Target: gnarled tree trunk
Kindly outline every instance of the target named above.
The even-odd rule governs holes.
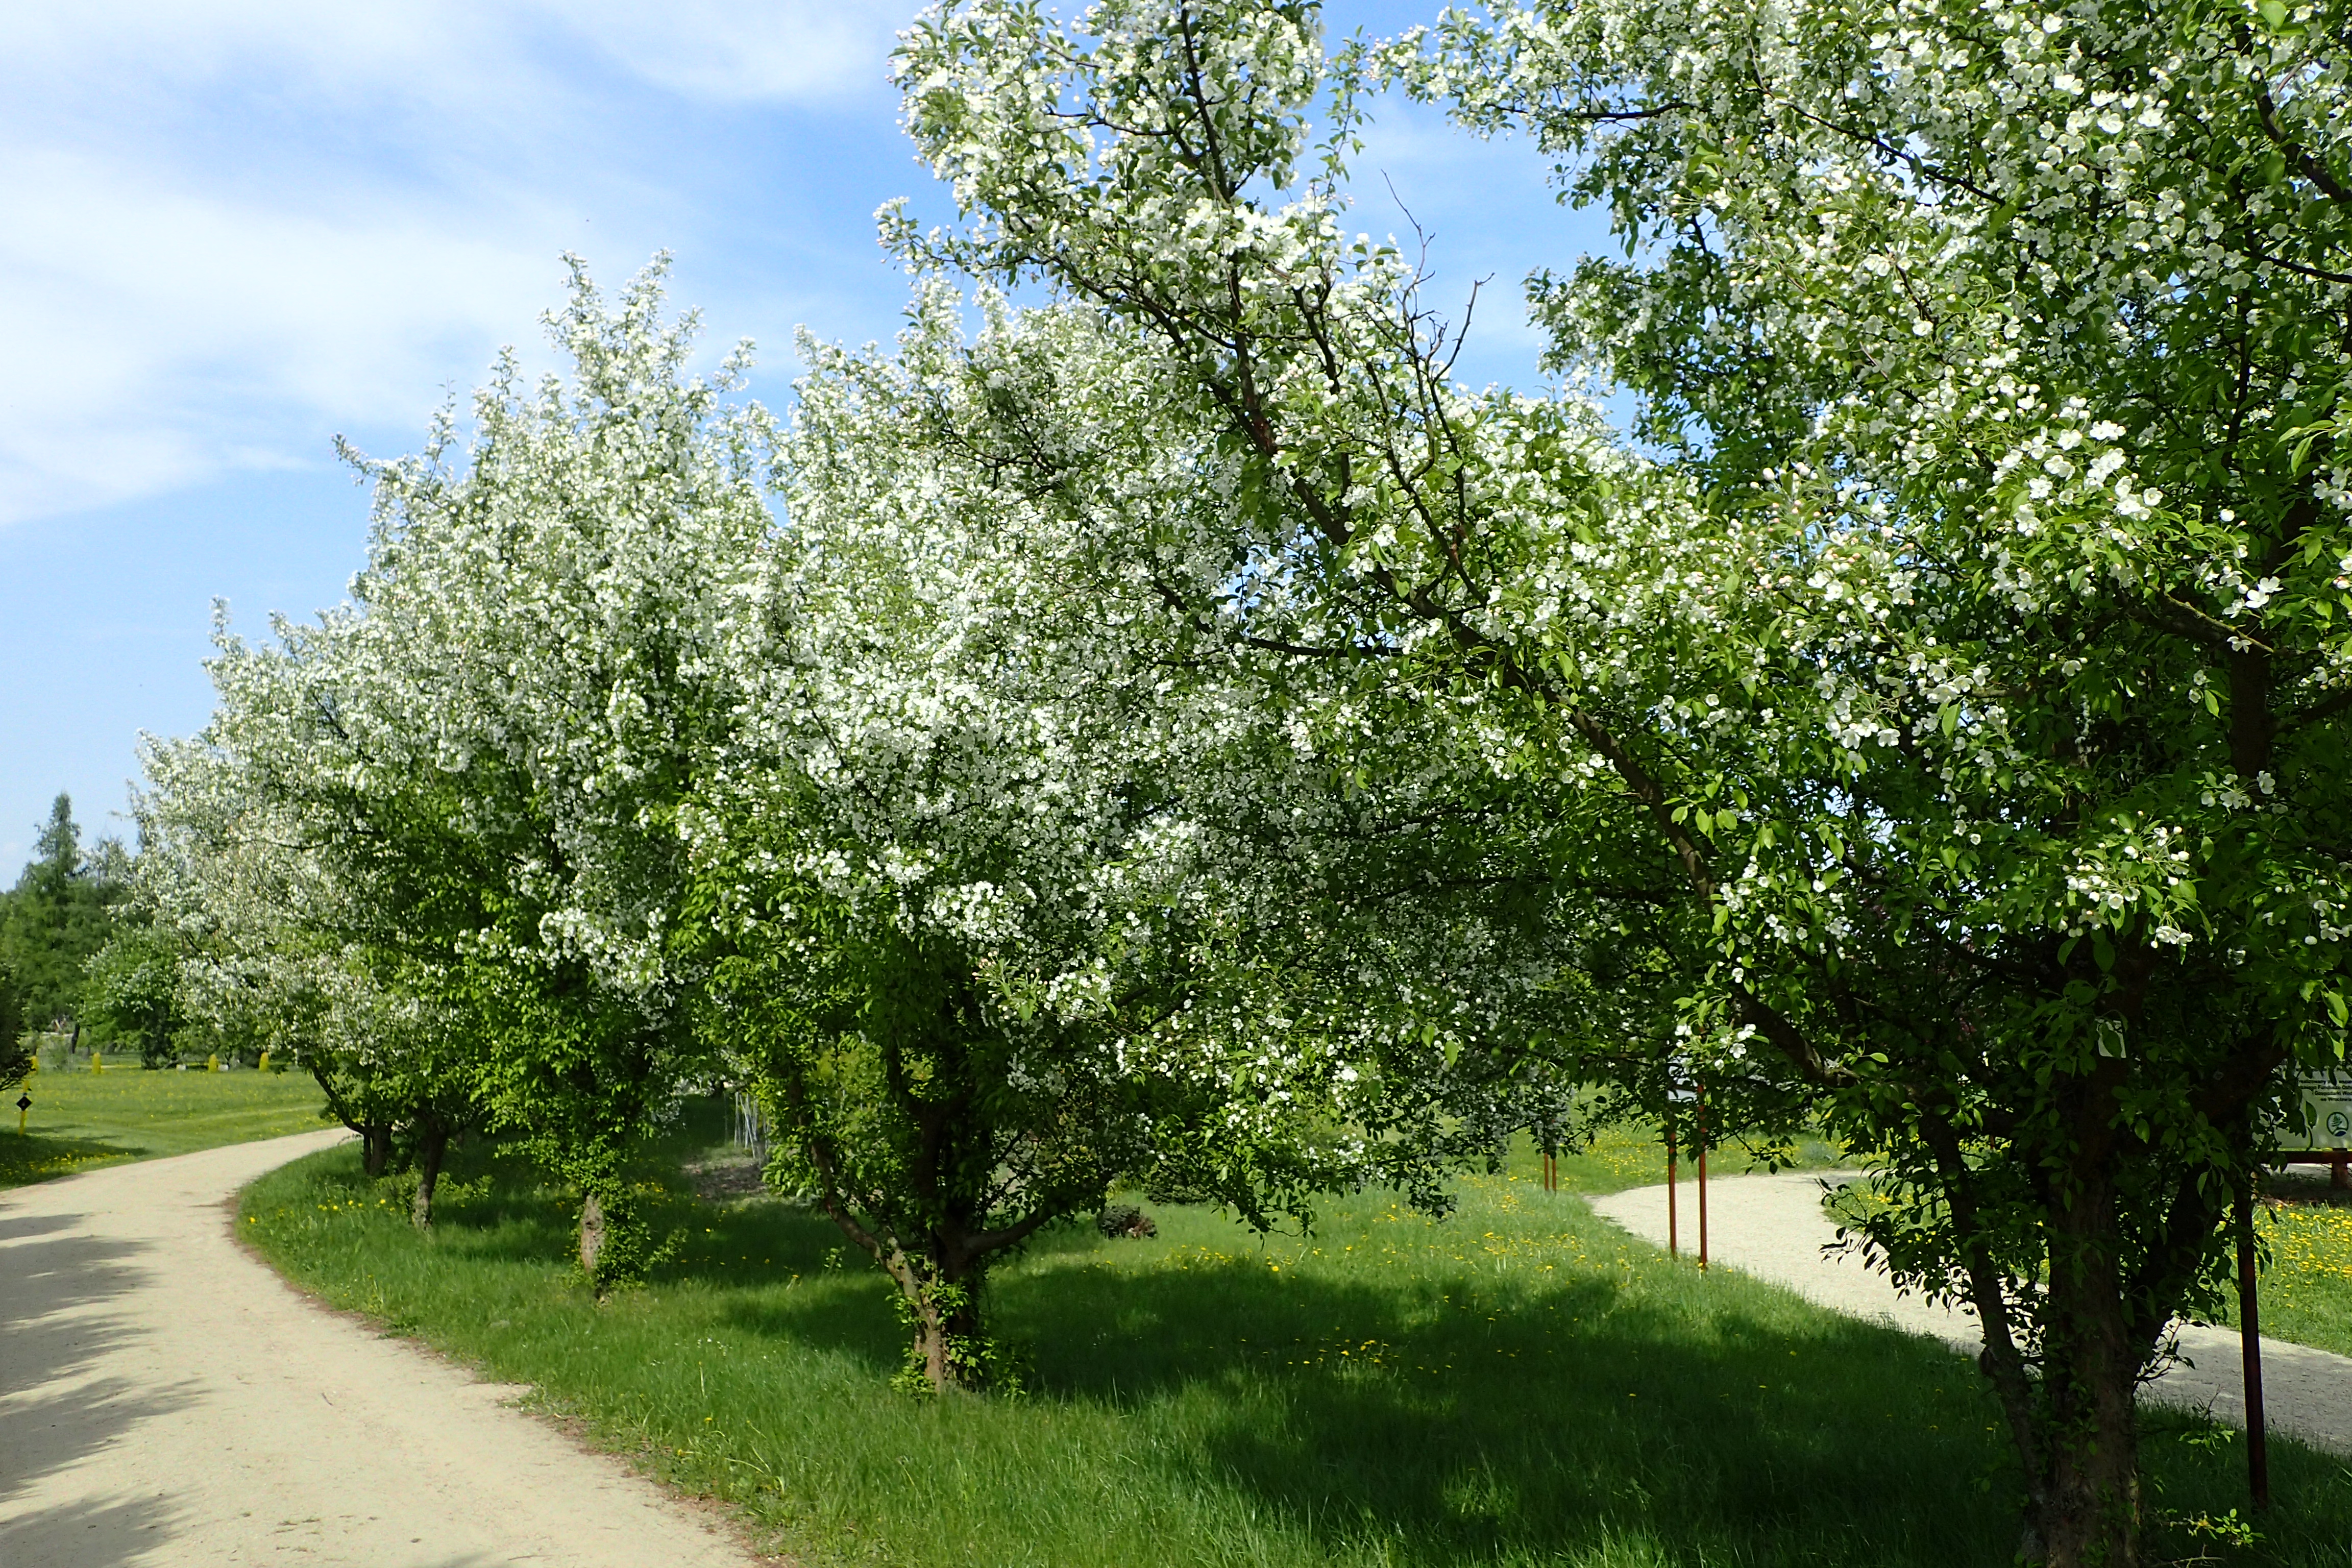
[[[2029,1510],[2029,1539],[2038,1535],[2042,1561],[2053,1568],[2137,1568],[2142,1560],[2143,1502],[2137,1443],[2137,1392],[2139,1375],[2153,1346],[2127,1322],[2111,1247],[2096,1215],[2080,1213],[2100,1205],[2090,1194],[2078,1194],[2077,1202],[2055,1215],[2047,1301],[2043,1316],[2042,1472]]]
[[[417,1152],[419,1180],[412,1205],[412,1223],[417,1229],[430,1228],[435,1194],[449,1141],[448,1129],[436,1120],[427,1119],[419,1124]]]
[[[2039,1300],[2026,1309],[2041,1327],[2038,1378],[2029,1376],[1997,1278],[1980,1247],[1970,1257],[1970,1291],[1986,1334],[1983,1364],[2009,1415],[2026,1479],[2025,1522],[2018,1561],[2042,1568],[2140,1568],[2146,1509],[2137,1453],[2137,1395],[2141,1377],[2167,1325],[2136,1300],[2174,1300],[2179,1283],[2154,1278],[2186,1267],[2175,1260],[2143,1262],[2147,1279],[2127,1275],[2113,1184],[2095,1174],[2049,1199],[2042,1218],[2049,1273]],[[2218,1210],[2192,1182],[2183,1182],[2169,1227],[2193,1259],[2193,1238],[2217,1222]]]
[[[384,1175],[390,1169],[394,1153],[393,1127],[389,1122],[363,1122],[356,1130],[361,1133],[362,1143],[363,1173],[372,1179]]]
[[[980,1297],[983,1279],[976,1266],[952,1275],[937,1267],[919,1272],[902,1261],[893,1271],[908,1303],[916,1333],[914,1352],[924,1379],[934,1393],[985,1393],[989,1380]]]
[[[592,1187],[583,1195],[579,1223],[578,1253],[581,1268],[592,1282],[598,1279],[598,1266],[605,1245],[607,1233],[604,1205],[598,1193]]]

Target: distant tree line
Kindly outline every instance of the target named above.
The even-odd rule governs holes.
[[[0,1083],[16,1084],[32,1067],[40,1034],[65,1034],[72,1049],[137,1048],[147,1066],[161,1066],[174,1055],[176,962],[166,944],[128,905],[135,857],[116,837],[101,837],[85,849],[68,795],[60,793],[37,834],[33,855],[11,889],[0,893]]]

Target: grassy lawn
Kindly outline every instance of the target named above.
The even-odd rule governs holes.
[[[1634,1187],[1663,1184],[1667,1180],[1663,1143],[1655,1126],[1614,1126],[1601,1129],[1590,1147],[1558,1158],[1560,1191],[1597,1195]],[[1780,1169],[1823,1170],[1841,1164],[1840,1149],[1820,1139],[1810,1137],[1769,1146],[1732,1144],[1709,1152],[1709,1178],[1731,1176],[1770,1168],[1765,1156],[1775,1156]],[[1685,1150],[1678,1166],[1679,1179],[1695,1193],[1696,1169]],[[1524,1154],[1515,1167],[1516,1173],[1533,1180],[1538,1167],[1533,1154]]]
[[[2256,1209],[2257,1231],[2266,1250],[2259,1278],[2261,1327],[2264,1336],[2352,1356],[2352,1202],[2328,1189],[2325,1173],[2305,1167],[2273,1172],[2263,1179],[2267,1202]],[[2239,1319],[2233,1282],[2226,1290],[2221,1310],[2207,1321],[2235,1328]],[[1874,1202],[1857,1188],[1827,1202],[1834,1217],[1840,1205]]]
[[[2282,1205],[2265,1211],[2257,1222],[2272,1253],[2261,1280],[2260,1315],[2264,1334],[2352,1355],[2352,1207]]]
[[[398,1189],[364,1181],[352,1151],[336,1150],[265,1177],[242,1200],[245,1234],[299,1281],[504,1379],[536,1384],[542,1402],[684,1490],[727,1499],[760,1531],[811,1564],[1307,1567],[1311,1565],[1992,1565],[2011,1558],[2013,1474],[1973,1366],[1937,1346],[1822,1312],[1768,1285],[1671,1263],[1534,1181],[1533,1163],[1464,1184],[1459,1213],[1433,1225],[1375,1195],[1332,1205],[1314,1238],[1256,1238],[1210,1211],[1159,1206],[1156,1239],[1108,1241],[1075,1226],[1047,1237],[994,1284],[999,1325],[1027,1349],[1026,1394],[939,1403],[890,1391],[902,1344],[884,1282],[824,1221],[773,1200],[713,1204],[692,1196],[677,1162],[724,1125],[709,1105],[646,1175],[681,1247],[650,1285],[599,1305],[567,1276],[568,1209],[528,1171],[473,1150],[461,1163],[433,1237],[408,1230]],[[2218,1544],[2187,1523],[2243,1505],[2237,1442],[2172,1418],[2152,1418],[2147,1454],[2173,1560],[2352,1565],[2352,1474],[2288,1444],[2273,1457],[2280,1507],[2252,1552]],[[1646,1179],[1647,1147],[1633,1137],[1562,1164],[1565,1184],[1600,1187]]]
[[[2261,1326],[2264,1335],[2352,1355],[2352,1203],[2328,1191],[2325,1173],[2307,1167],[2273,1173],[2266,1189],[2282,1200],[2257,1209],[2257,1227],[2269,1253],[2260,1278]],[[2236,1325],[2235,1300],[2221,1321]]]
[[[135,1058],[110,1062],[102,1074],[83,1067],[39,1069],[18,1089],[5,1093],[5,1117],[0,1117],[0,1189],[107,1165],[313,1130],[320,1125],[322,1096],[307,1073],[142,1071]],[[33,1099],[26,1134],[18,1136],[16,1100],[22,1093]]]

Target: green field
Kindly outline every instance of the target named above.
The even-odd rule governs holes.
[[[0,1121],[0,1189],[127,1161],[173,1154],[316,1129],[321,1125],[322,1096],[316,1083],[304,1072],[142,1070],[133,1057],[110,1062],[102,1074],[79,1064],[69,1068],[45,1068],[5,1096],[6,1115]],[[33,1100],[26,1135],[18,1136],[16,1100],[21,1093]]]
[[[2352,1207],[2329,1192],[2324,1177],[2305,1169],[2273,1175],[2268,1186],[2284,1200],[2263,1205],[2257,1212],[2257,1229],[2267,1252],[2260,1279],[2261,1327],[2264,1335],[2352,1355]],[[2234,1309],[2220,1321],[2235,1325]]]
[[[1156,1239],[1106,1241],[1078,1226],[1053,1233],[995,1282],[998,1324],[1024,1348],[1028,1389],[1022,1396],[936,1401],[891,1391],[901,1347],[885,1282],[821,1219],[777,1201],[711,1203],[694,1197],[677,1163],[722,1125],[716,1105],[696,1107],[670,1151],[645,1172],[653,1207],[681,1247],[648,1286],[597,1304],[565,1268],[569,1210],[526,1169],[471,1152],[429,1237],[409,1230],[398,1184],[365,1182],[351,1150],[331,1151],[265,1178],[244,1195],[245,1234],[301,1283],[504,1379],[535,1384],[541,1403],[687,1492],[721,1498],[776,1546],[816,1564],[1318,1567],[1322,1565],[1992,1565],[2012,1555],[2014,1473],[1974,1367],[1938,1346],[1822,1312],[1769,1285],[1673,1263],[1534,1182],[1532,1164],[1463,1184],[1458,1213],[1435,1225],[1376,1195],[1331,1205],[1316,1237],[1259,1239],[1210,1211],[1156,1206]],[[2273,1457],[2279,1507],[2252,1550],[2220,1543],[2195,1522],[2244,1506],[2238,1440],[2171,1416],[2150,1418],[2147,1460],[2162,1516],[2162,1559],[2352,1565],[2352,1479],[2340,1464],[2281,1443]],[[1649,1179],[1649,1147],[1632,1138],[1563,1163],[1563,1184],[1589,1189]]]

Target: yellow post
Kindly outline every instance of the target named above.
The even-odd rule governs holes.
[[[215,1052],[208,1058],[207,1071],[220,1071],[220,1058]]]
[[[270,1051],[265,1050],[260,1053],[257,1070],[266,1072],[269,1070],[270,1063]]]

